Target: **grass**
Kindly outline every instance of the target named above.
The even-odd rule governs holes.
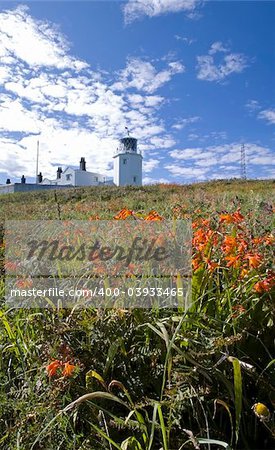
[[[43,310],[7,309],[4,303],[4,246],[0,249],[2,256],[0,290],[1,299],[0,314],[0,448],[4,450],[111,449],[129,450],[234,449],[273,449],[275,444],[274,407],[275,403],[274,324],[275,317],[274,284],[274,228],[275,184],[271,181],[253,181],[241,182],[234,180],[188,185],[159,185],[134,188],[80,188],[63,191],[4,195],[0,201],[0,219],[3,225],[4,220],[93,219],[111,219],[124,207],[141,217],[146,216],[150,210],[156,210],[164,219],[191,218],[193,223],[193,305],[190,311],[179,309],[98,309],[72,310],[59,308]]]

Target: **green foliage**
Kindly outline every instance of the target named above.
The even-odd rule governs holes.
[[[257,267],[241,283],[237,270],[221,265],[211,272],[204,265],[195,271],[192,284],[193,304],[191,308],[142,310],[106,309],[67,310],[63,309],[31,310],[7,309],[4,303],[4,291],[3,246],[0,250],[1,271],[0,292],[0,448],[4,450],[81,450],[154,450],[215,449],[222,448],[271,450],[274,446],[275,427],[274,423],[275,385],[274,325],[275,309],[273,292],[256,293],[253,287],[259,278],[272,269],[272,251],[263,246],[264,261],[260,271]],[[57,198],[50,192],[8,195],[1,197],[0,219],[87,219],[98,215],[104,219],[111,219],[123,206],[141,213],[154,209],[167,218],[173,218],[173,208],[180,206],[181,217],[190,217],[194,220],[209,218],[212,228],[220,232],[217,216],[223,212],[233,212],[240,207],[252,239],[272,232],[274,228],[274,183],[261,181],[257,182],[219,181],[188,186],[162,185],[134,188],[79,188],[57,193]],[[47,375],[46,367],[52,360],[71,361],[78,367],[71,377]],[[263,423],[250,409],[257,401],[267,405],[271,413],[270,421]],[[208,255],[220,258],[218,253],[209,244]]]

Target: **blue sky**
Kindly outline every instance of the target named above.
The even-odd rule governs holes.
[[[0,2],[0,182],[4,183],[8,176],[17,182],[23,173],[31,182],[35,173],[36,143],[39,138],[41,152],[39,168],[46,177],[54,178],[57,165],[77,166],[81,155],[86,157],[88,170],[101,172],[112,177],[112,155],[127,126],[138,140],[144,156],[144,183],[153,183],[158,181],[183,183],[220,178],[240,177],[240,147],[244,142],[247,156],[247,173],[249,178],[275,178],[275,98],[274,91],[275,57],[275,2],[255,1],[138,0],[123,1]]]

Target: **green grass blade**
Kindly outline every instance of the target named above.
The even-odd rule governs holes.
[[[236,444],[237,444],[239,436],[240,425],[242,409],[242,380],[241,367],[240,363],[238,359],[233,357],[229,357],[228,360],[233,364],[234,382],[234,391],[235,413],[235,436]]]

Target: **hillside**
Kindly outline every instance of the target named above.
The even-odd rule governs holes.
[[[2,227],[5,220],[27,220],[68,219],[92,220],[116,218],[129,221],[180,219],[193,221],[192,280],[192,307],[187,311],[183,307],[146,309],[138,308],[63,308],[61,304],[44,309],[8,308],[5,304],[5,273],[12,264],[4,260],[5,244],[1,243],[0,318],[0,448],[4,450],[16,449],[25,450],[183,450],[187,449],[272,450],[275,444],[275,349],[275,305],[274,238],[275,185],[273,181],[241,181],[233,180],[185,185],[156,185],[133,188],[96,187],[71,189],[65,191],[5,195],[0,197],[0,219]],[[18,287],[31,282],[30,278],[17,280]],[[124,208],[127,214],[118,214]]]
[[[225,181],[221,180],[207,183],[200,183],[189,185],[168,185],[164,184],[140,187],[90,187],[69,189],[55,193],[51,191],[10,194],[0,196],[0,220],[11,219],[59,219],[58,204],[60,208],[60,219],[86,219],[93,215],[99,214],[102,219],[112,218],[115,213],[124,207],[135,210],[146,210],[155,209],[169,217],[174,205],[185,203],[185,208],[191,213],[196,207],[207,211],[207,205],[215,204],[217,209],[227,209],[228,201],[234,204],[238,204],[238,199],[245,204],[245,208],[251,207],[255,202],[274,201],[275,191],[275,182],[270,180],[264,181],[245,181],[231,180]]]

